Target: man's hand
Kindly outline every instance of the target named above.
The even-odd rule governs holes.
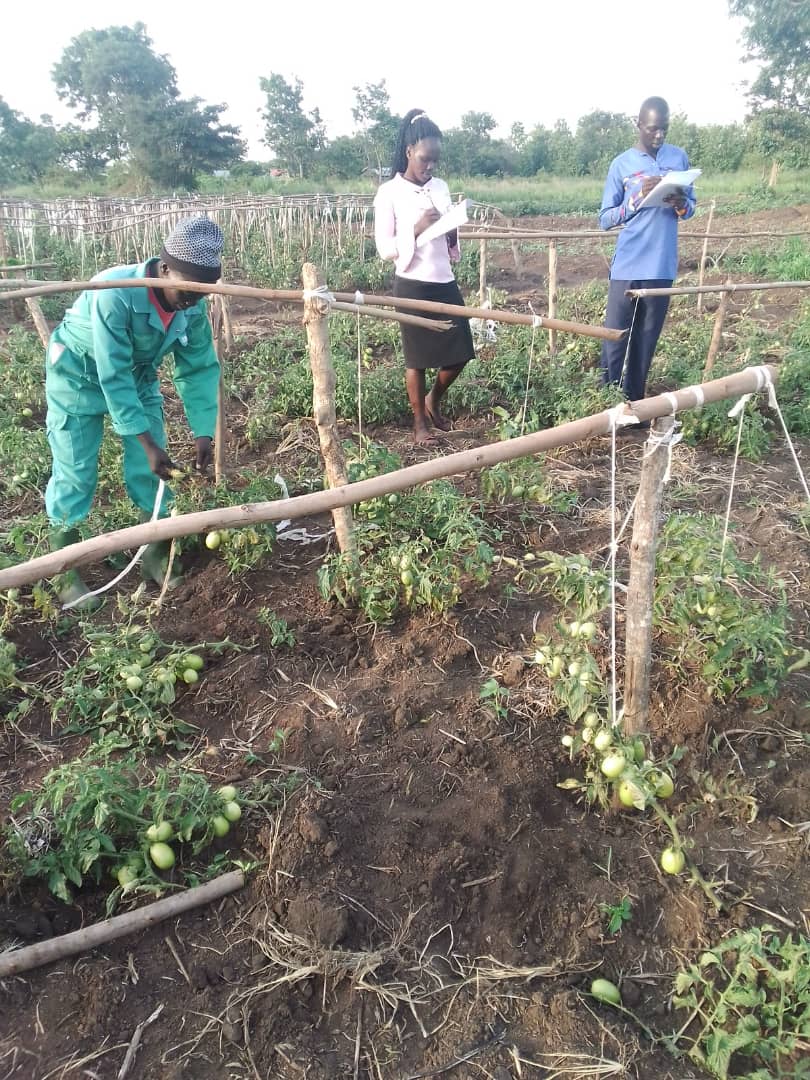
[[[659,176],[645,176],[642,182],[641,193],[644,198],[657,186],[661,179]]]
[[[417,237],[439,219],[441,215],[435,207],[432,207],[425,211],[417,221],[414,227],[414,236]]]
[[[679,189],[671,195],[665,198],[664,201],[667,205],[677,210],[681,210],[685,208],[687,204],[686,194],[683,189]]]
[[[196,471],[204,475],[212,462],[212,441],[211,437],[199,437],[195,439],[196,452],[195,465]]]
[[[165,450],[159,447],[149,432],[145,432],[137,436],[146,454],[151,471],[162,480],[169,481],[172,477],[173,471],[179,471],[178,467],[171,459]]]

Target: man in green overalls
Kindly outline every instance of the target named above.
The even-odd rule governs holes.
[[[176,283],[170,289],[128,288],[82,292],[51,336],[46,361],[47,434],[54,464],[45,497],[52,551],[79,541],[78,524],[88,516],[96,488],[104,415],[109,413],[113,428],[123,442],[124,478],[129,495],[147,520],[154,508],[159,478],[167,481],[176,467],[167,453],[158,370],[165,355],[174,354],[174,378],[196,445],[195,469],[204,473],[211,461],[220,370],[203,295],[182,290],[183,281],[216,282],[221,276],[222,233],[215,223],[204,217],[182,219],[165,241],[161,254],[143,264],[110,268],[97,276],[100,281],[151,277]],[[141,563],[145,577],[162,583],[165,574],[169,541],[149,545]],[[76,570],[65,573],[59,595],[63,603],[74,601],[88,590]],[[78,606],[88,611],[99,602],[90,597]],[[167,513],[165,496],[161,514]]]

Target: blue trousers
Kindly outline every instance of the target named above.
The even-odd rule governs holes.
[[[631,336],[620,341],[602,341],[601,362],[603,382],[619,384],[628,400],[638,400],[644,397],[647,377],[669,305],[669,297],[654,297],[635,299],[625,296],[625,290],[632,288],[654,288],[671,287],[672,280],[653,279],[628,281],[611,279],[609,285],[605,326],[610,328],[625,329],[633,325]]]

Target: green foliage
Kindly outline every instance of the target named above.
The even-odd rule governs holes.
[[[789,339],[789,347],[780,368],[777,389],[778,398],[787,426],[793,434],[803,436],[810,435],[810,303],[806,302]]]
[[[556,490],[545,470],[542,461],[534,458],[520,458],[498,464],[481,472],[481,492],[484,499],[501,503],[512,502],[526,502],[541,505],[555,511],[564,513],[570,510],[576,501],[576,493]]]
[[[287,646],[291,648],[295,647],[295,637],[286,620],[279,616],[266,606],[260,608],[256,613],[256,620],[269,631],[270,643],[271,647]]]
[[[749,96],[756,109],[774,105],[810,115],[810,54],[807,46],[810,39],[810,7],[805,3],[788,0],[730,0],[730,12],[748,20],[742,35],[750,53],[750,58],[759,61],[759,70],[751,86]]]
[[[497,720],[505,720],[508,714],[509,689],[500,684],[494,676],[483,683],[479,691],[479,700],[491,709]]]
[[[290,83],[280,74],[274,73],[268,78],[260,78],[261,92],[266,95],[265,109],[262,115],[265,122],[265,142],[274,152],[280,163],[292,173],[302,178],[307,175],[313,164],[317,151],[325,145],[325,131],[317,109],[307,115],[302,108],[303,84],[299,78]]]
[[[329,556],[318,573],[322,595],[346,606],[356,603],[372,622],[389,622],[401,607],[426,607],[441,613],[458,602],[465,577],[484,585],[489,577],[493,554],[486,540],[489,532],[468,501],[449,481],[438,480],[415,489],[362,502],[355,507],[355,532],[358,551],[356,559],[347,553]],[[401,467],[400,459],[386,450],[369,443],[363,458],[351,457],[356,451],[349,447],[349,478],[352,483]]]
[[[146,621],[138,621],[134,610],[128,610],[123,602],[119,602],[121,620],[108,628],[95,628],[89,623],[82,624],[87,649],[63,672],[61,685],[53,695],[52,721],[74,731],[114,734],[122,745],[180,743],[192,726],[175,716],[175,702],[182,688],[197,681],[204,664],[201,653],[208,651],[217,654],[232,646],[229,642],[201,643],[194,647],[163,641]]]
[[[153,823],[170,822],[176,840],[185,841],[184,864],[202,852],[213,840],[212,820],[221,809],[222,801],[203,775],[177,763],[151,771],[133,756],[110,762],[98,748],[89,755],[58,766],[43,777],[38,791],[29,791],[12,798],[10,823],[4,829],[7,848],[24,877],[43,879],[54,894],[66,903],[72,903],[71,886],[80,889],[89,882],[100,884],[105,876],[127,865],[136,870],[137,892],[158,893],[166,890],[168,882],[159,875],[149,855],[150,841],[145,832]],[[201,871],[185,865],[176,884],[197,884]],[[108,910],[112,909],[124,890],[116,887],[109,896]],[[210,869],[215,872],[218,859]]]
[[[731,697],[771,699],[777,694],[796,649],[791,647],[789,635],[790,621],[783,582],[772,572],[763,571],[757,558],[748,563],[738,555],[732,538],[728,538],[724,554],[722,548],[722,519],[708,515],[673,514],[663,528],[657,553],[654,622],[664,648],[665,663],[684,680],[699,675],[711,696],[723,701]]]
[[[632,920],[632,906],[629,896],[624,896],[618,904],[600,903],[599,908],[606,921],[606,932],[610,935],[615,935],[621,932],[623,926]]]
[[[11,498],[42,489],[50,471],[50,455],[43,425],[44,401],[44,389],[42,375],[43,355],[41,345],[36,335],[15,326],[11,328],[6,338],[0,345],[0,376],[7,391],[0,395],[0,492]]]
[[[734,933],[700,955],[697,962],[675,975],[673,1002],[689,1014],[686,1029],[672,1037],[693,1061],[719,1080],[736,1077],[740,1080],[806,1080],[810,1075],[810,1059],[806,1056],[810,1031],[810,940],[802,936],[783,935],[768,925]]]

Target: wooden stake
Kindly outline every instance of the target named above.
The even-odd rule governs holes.
[[[220,299],[222,318],[222,323],[224,335],[224,342],[226,354],[229,355],[233,352],[234,342],[232,324],[230,315],[229,302],[227,296],[221,294]]]
[[[699,276],[698,285],[702,288],[704,281],[704,275],[707,258],[709,237],[711,233],[711,226],[716,204],[716,200],[712,199],[709,210],[706,232],[703,242],[702,251],[699,268]],[[702,309],[702,300],[703,294],[699,292],[697,302],[697,312],[700,313]]]
[[[610,411],[605,411],[546,430],[433,458],[411,466],[341,487],[269,502],[224,507],[177,516],[116,530],[0,570],[0,591],[29,584],[72,568],[96,563],[117,552],[168,539],[204,533],[212,529],[252,526],[264,522],[312,516],[405,490],[435,479],[473,472],[493,465],[610,433],[612,421]],[[674,400],[676,412],[696,407],[699,402],[709,403],[761,390],[763,368],[775,384],[778,378],[778,368],[772,364],[751,368],[700,385],[699,392],[690,387],[632,403],[631,410],[642,421],[672,414]]]
[[[41,308],[39,301],[35,298],[28,298],[25,302],[44,348],[47,350],[50,338],[50,330]]]
[[[646,444],[634,517],[626,611],[624,729],[627,734],[637,734],[647,729],[649,708],[653,605],[655,573],[655,558],[661,500],[670,456],[669,441],[675,426],[675,416],[665,416],[654,421]]]
[[[715,318],[709,349],[703,371],[703,378],[712,372],[715,360],[720,348],[722,337],[722,332],[728,306],[729,292],[722,292]],[[727,284],[731,281],[727,279]]]
[[[556,240],[550,240],[548,251],[548,305],[549,317],[552,319],[556,318],[558,297],[557,284],[557,277],[558,253]],[[556,353],[556,329],[549,329],[549,351],[552,356]]]
[[[225,447],[227,439],[227,427],[225,397],[224,370],[224,351],[222,346],[224,317],[224,297],[220,295],[214,297],[209,306],[209,314],[215,351],[220,364],[220,373],[217,392],[217,414],[214,439],[214,468],[215,482],[219,483],[225,472]]]
[[[304,300],[304,323],[306,328],[313,379],[313,410],[328,481],[330,488],[340,488],[348,483],[346,466],[336,422],[335,399],[335,373],[331,358],[328,323],[328,303],[316,296]],[[349,505],[333,509],[333,517],[338,545],[342,553],[354,554],[355,549],[352,514]],[[302,276],[305,290],[312,291],[325,286],[325,276],[313,263],[303,265]]]
[[[164,920],[218,899],[244,887],[245,880],[243,872],[237,869],[206,883],[126,913],[79,930],[16,950],[0,953],[0,979],[32,969],[99,946],[128,934],[146,929]]]
[[[487,297],[487,269],[486,265],[487,257],[487,243],[486,239],[480,239],[479,262],[479,306],[484,307]]]

